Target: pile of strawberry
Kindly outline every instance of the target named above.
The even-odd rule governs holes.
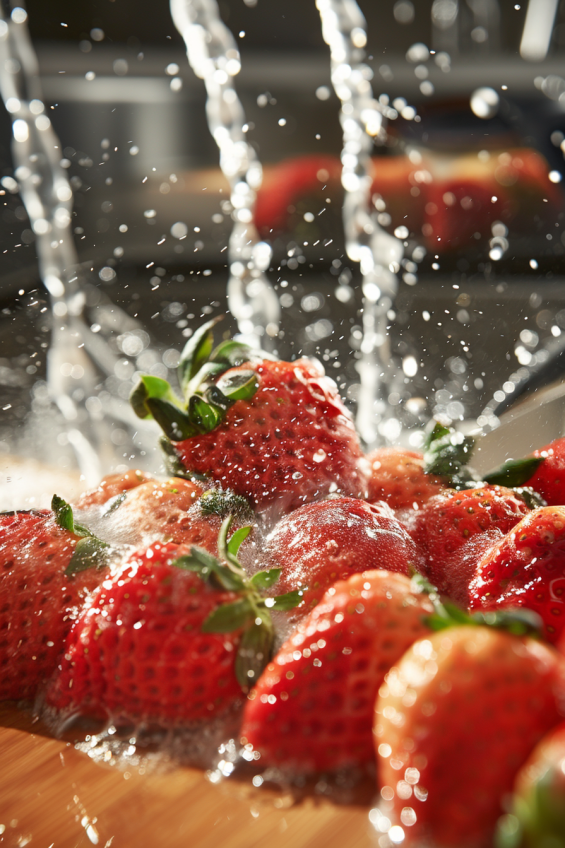
[[[349,414],[331,381],[316,362],[279,362],[229,339],[213,346],[213,321],[194,334],[182,353],[179,368],[180,399],[166,381],[145,375],[131,397],[135,413],[160,423],[170,478],[160,482],[137,472],[106,479],[73,507],[55,496],[50,510],[0,515],[0,699],[35,700],[36,709],[59,724],[81,716],[126,726],[200,729],[214,718],[237,732],[245,760],[295,776],[377,765],[378,803],[370,814],[380,848],[396,845],[476,848],[488,845],[565,847],[565,439],[477,479],[469,465],[473,441],[437,423],[427,437],[424,454],[388,447],[364,457]],[[97,536],[88,528],[95,515]]]

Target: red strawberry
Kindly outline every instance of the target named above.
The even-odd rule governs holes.
[[[294,617],[311,609],[334,582],[345,579],[354,573],[376,568],[408,574],[423,567],[422,557],[411,537],[386,504],[373,505],[354,498],[334,498],[302,506],[281,520],[268,537],[264,552],[270,565],[281,569],[281,576],[277,585],[280,592],[306,587],[303,604]]]
[[[501,486],[484,486],[479,488],[462,490],[458,492],[448,491],[433,498],[417,514],[414,536],[424,553],[427,561],[428,577],[440,592],[447,595],[463,605],[468,604],[468,586],[478,562],[483,554],[499,540],[530,511],[525,502],[511,490]]]
[[[407,449],[390,447],[377,449],[367,456],[370,465],[371,473],[369,480],[368,500],[372,503],[383,500],[394,510],[413,508],[420,508],[432,497],[445,488],[445,482],[439,476],[424,473],[424,455]]]
[[[222,519],[230,512],[240,518],[251,518],[254,514],[245,499],[232,493],[214,489],[207,489],[200,483],[180,478],[170,478],[166,481],[148,480],[135,488],[117,495],[108,501],[96,526],[102,536],[105,530],[109,536],[117,536],[122,542],[139,546],[157,541],[199,545],[213,553],[217,552],[217,541]],[[91,516],[86,512],[87,522]]]
[[[91,506],[96,505],[101,505],[107,503],[110,499],[139,486],[144,483],[152,479],[143,472],[138,470],[129,470],[122,474],[118,474],[108,475],[103,478],[98,487],[81,495],[77,504],[77,509],[86,509]]]
[[[290,363],[255,357],[247,346],[227,340],[212,351],[212,321],[196,333],[182,353],[179,368],[179,380],[185,395],[184,403],[175,397],[165,381],[145,376],[132,394],[132,404],[139,417],[155,417],[173,442],[182,463],[189,471],[206,476],[244,496],[260,509],[276,504],[275,510],[283,511],[333,492],[362,497],[366,491],[366,474],[360,446],[351,418],[340,398],[334,383],[326,377],[319,363],[303,359]]]
[[[473,609],[492,610],[508,607],[526,607],[538,613],[544,622],[546,638],[551,642],[556,642],[565,629],[565,507],[545,507],[533,511],[519,522],[513,529],[481,558],[469,588],[470,605]]]
[[[266,669],[247,701],[241,733],[243,744],[251,744],[261,755],[261,764],[303,771],[333,770],[348,765],[370,761],[372,757],[371,725],[374,700],[386,672],[401,656],[411,643],[428,631],[423,619],[434,610],[425,594],[419,593],[405,576],[384,571],[369,571],[353,576],[329,589],[318,606],[303,620]]]
[[[528,485],[541,494],[548,505],[565,505],[565,438],[560,438],[545,447],[535,451],[533,456],[543,460],[533,475],[528,481]]]
[[[536,743],[563,718],[565,707],[565,661],[554,649],[531,639],[486,627],[461,626],[436,633],[415,643],[386,677],[375,708],[374,731],[381,799],[380,810],[372,812],[372,820],[377,830],[387,832],[390,840],[408,847],[432,844],[438,848],[476,848],[488,844],[505,795],[511,788],[516,773]]]
[[[34,697],[38,686],[54,669],[68,633],[87,594],[99,584],[106,572],[95,567],[69,574],[67,570],[81,540],[80,536],[59,526],[53,513],[49,511],[6,513],[0,516],[0,698],[20,699]]]
[[[519,844],[525,848],[564,848],[565,844],[565,723],[562,723],[539,743],[517,775],[511,815],[507,816],[500,822],[499,829],[501,833],[509,829],[517,837],[513,844]],[[519,824],[519,830],[516,834],[516,824]]]
[[[176,726],[226,712],[242,696],[242,688],[257,678],[268,659],[274,634],[267,606],[277,609],[276,603],[261,598],[256,589],[273,584],[279,573],[261,572],[248,580],[234,555],[250,528],[236,531],[226,548],[227,519],[223,526],[219,541],[224,564],[201,548],[157,543],[130,556],[119,571],[99,587],[69,634],[62,662],[46,694],[47,706],[60,712],[65,719],[80,714],[120,721]],[[283,597],[282,606],[290,600]]]

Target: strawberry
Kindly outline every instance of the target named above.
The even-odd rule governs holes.
[[[138,470],[129,470],[122,474],[114,474],[105,476],[96,488],[81,495],[76,505],[78,509],[86,509],[94,505],[101,505],[106,504],[109,500],[143,484],[151,478],[143,472]]]
[[[227,543],[227,533],[231,520],[228,516],[222,527],[218,543],[224,563],[201,548],[156,543],[129,556],[115,575],[100,586],[68,635],[62,661],[46,693],[46,704],[65,720],[79,714],[121,722],[138,722],[172,727],[224,713],[239,702],[244,688],[257,677],[268,660],[274,633],[268,609],[287,608],[300,600],[297,594],[266,602],[257,589],[272,586],[279,572],[260,572],[248,580],[235,555],[251,528],[240,528]]]
[[[357,497],[366,494],[366,474],[360,446],[351,418],[340,398],[334,383],[326,376],[318,363],[304,359],[291,363],[269,360],[266,354],[254,354],[247,346],[227,340],[212,350],[214,321],[202,326],[189,341],[180,358],[179,381],[184,394],[183,402],[176,397],[167,383],[159,378],[144,376],[132,393],[131,400],[135,412],[142,418],[154,417],[173,444],[172,452],[188,472],[203,475],[247,498],[258,509],[270,508],[282,512],[335,491]]]
[[[565,438],[561,438],[534,452],[533,456],[539,459],[540,463],[534,474],[529,478],[528,485],[541,494],[548,505],[565,505]]]
[[[106,502],[98,519],[97,528],[102,535],[117,536],[120,540],[137,546],[146,545],[156,541],[198,545],[213,553],[217,552],[217,540],[222,518],[229,513],[245,518],[252,517],[253,513],[245,499],[232,493],[214,489],[206,489],[201,483],[180,478],[170,478],[165,481],[147,480],[135,488],[117,495]],[[91,516],[86,512],[86,520]]]
[[[387,447],[377,449],[367,456],[371,471],[368,495],[369,502],[385,501],[393,510],[421,508],[429,499],[440,492],[445,486],[444,479],[432,474],[427,474],[424,469],[424,457],[420,453],[402,448]]]
[[[432,635],[414,643],[395,668],[387,674],[375,707],[374,730],[381,804],[370,816],[377,831],[386,832],[393,843],[411,847],[432,844],[438,848],[477,848],[488,844],[505,795],[511,788],[516,773],[536,743],[565,715],[565,661],[554,649],[532,639],[470,622]]]
[[[69,524],[61,526],[60,513],[45,511],[3,513],[0,519],[0,698],[19,699],[33,698],[41,681],[53,671],[67,635],[87,594],[97,586],[107,572],[104,554],[106,546],[86,534],[86,529]],[[101,568],[88,567],[97,563]]]
[[[565,722],[544,737],[536,747],[524,766],[520,769],[515,782],[512,813],[504,817],[499,823],[498,831],[500,838],[498,844],[527,848],[564,848],[565,844]]]
[[[243,745],[250,744],[261,754],[261,764],[306,772],[338,769],[343,766],[368,762],[372,757],[372,714],[375,698],[387,670],[397,661],[412,642],[429,632],[422,619],[433,609],[426,595],[420,593],[405,575],[376,570],[354,575],[346,581],[340,581],[328,590],[317,607],[303,620],[266,669],[246,703],[241,733]]]
[[[565,629],[565,507],[554,506],[541,508],[530,512],[504,537],[483,555],[476,568],[475,574],[469,588],[470,606],[474,609],[495,610],[507,607],[526,607],[536,612],[543,619],[545,636],[551,642],[556,642]]]
[[[277,589],[281,592],[302,588],[304,601],[299,611],[309,611],[336,580],[342,580],[354,573],[376,568],[408,574],[423,567],[422,557],[409,534],[385,503],[373,505],[354,498],[332,498],[327,500],[304,505],[281,519],[267,538],[264,553],[269,564],[282,569]]]
[[[480,557],[507,533],[530,511],[524,500],[511,490],[501,486],[483,486],[457,492],[447,491],[430,499],[417,514],[413,534],[424,553],[427,563],[427,576],[440,592],[447,595],[463,605],[468,604],[468,586]]]

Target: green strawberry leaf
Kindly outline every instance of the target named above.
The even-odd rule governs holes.
[[[220,363],[230,367],[238,366],[248,361],[254,352],[249,346],[240,342],[233,340],[228,340],[219,344],[210,355],[210,361]]]
[[[169,383],[165,380],[161,378],[148,375],[143,375],[130,394],[130,403],[134,411],[139,418],[146,419],[152,417],[152,411],[147,405],[148,399],[157,399],[167,401],[180,409],[180,401],[174,393]]]
[[[94,567],[98,569],[104,568],[107,564],[110,545],[106,543],[94,536],[90,535],[79,539],[72,557],[64,573],[69,576],[79,573]]]
[[[246,526],[240,528],[233,533],[227,543],[227,554],[234,558],[237,557],[240,548],[242,544],[252,531],[252,526]]]
[[[180,408],[177,404],[161,398],[148,398],[145,402],[146,407],[163,431],[166,437],[173,441],[178,442],[198,434],[198,430],[194,425],[185,411]]]
[[[213,611],[210,614],[202,625],[202,632],[209,633],[228,633],[239,629],[245,625],[250,619],[255,617],[253,608],[248,598],[244,597],[232,603],[219,606]]]
[[[282,569],[280,568],[272,568],[272,569],[261,571],[254,574],[250,579],[252,585],[259,590],[266,590],[272,587],[276,583],[280,576]]]
[[[466,466],[473,450],[475,442],[474,438],[450,429],[447,433],[439,434],[431,441],[424,454],[424,469],[425,473],[448,478],[453,488],[464,488],[473,478],[473,472]],[[432,436],[436,429],[435,427]]]
[[[450,428],[443,425],[438,421],[435,421],[433,428],[428,434],[424,443],[424,450],[429,450],[434,442],[439,440],[450,434]]]
[[[476,612],[471,615],[473,622],[477,624],[493,627],[504,630],[516,636],[522,636],[539,637],[543,634],[544,626],[543,621],[539,615],[531,610],[523,608],[518,608],[487,612]]]
[[[95,538],[88,528],[81,524],[75,523],[73,511],[71,505],[59,496],[54,494],[51,503],[51,508],[55,515],[56,523],[62,528],[82,537],[91,537]]]
[[[198,328],[193,335],[187,342],[181,354],[178,367],[178,377],[181,388],[185,397],[188,401],[189,384],[202,367],[208,360],[212,351],[213,345],[213,329],[221,317],[217,317]]]
[[[196,572],[201,578],[207,582],[215,581],[220,584],[221,588],[232,591],[242,591],[245,587],[244,581],[241,576],[237,574],[227,566],[223,564],[215,557],[204,549],[196,546],[192,546],[190,556],[182,556],[173,561],[173,566],[184,569]]]
[[[194,394],[190,398],[188,406],[188,419],[196,432],[206,433],[212,431],[219,424],[223,417],[223,411],[208,403],[200,395]]]
[[[217,406],[225,413],[235,402],[235,400],[231,400],[223,394],[223,393],[216,385],[212,385],[205,388],[204,395],[206,401]]]
[[[252,510],[247,500],[242,496],[230,490],[225,491],[221,489],[213,488],[204,493],[199,500],[199,504],[203,515],[217,515],[224,518],[229,514],[240,517],[252,515]],[[233,555],[237,555],[237,550],[235,550]]]
[[[74,517],[71,505],[58,495],[54,494],[51,503],[51,508],[55,515],[56,522],[61,528],[73,533],[75,532]]]
[[[266,605],[270,610],[281,611],[287,611],[295,608],[301,604],[303,599],[303,590],[295,590],[290,592],[267,599],[265,599]]]
[[[266,611],[260,614],[249,628],[243,632],[235,664],[235,670],[238,681],[243,688],[256,683],[265,667],[270,660],[274,638],[274,633],[270,617]]]
[[[228,400],[233,402],[239,400],[250,400],[255,394],[259,388],[259,381],[255,372],[250,370],[245,370],[226,375],[218,380],[216,386]]]
[[[543,457],[529,457],[516,460],[510,459],[497,468],[482,476],[485,483],[501,485],[510,488],[523,486],[534,474],[544,459]]]

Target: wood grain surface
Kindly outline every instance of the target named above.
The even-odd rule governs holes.
[[[139,774],[139,770],[124,771],[94,762],[71,743],[51,738],[43,727],[13,705],[0,703],[0,845],[4,848],[85,848],[96,844],[104,848],[162,848],[283,848],[368,848],[376,845],[375,832],[371,836],[367,804],[344,806],[313,796],[294,804],[287,795],[255,790],[245,782],[231,779],[214,786],[200,770],[176,766],[165,773]]]

